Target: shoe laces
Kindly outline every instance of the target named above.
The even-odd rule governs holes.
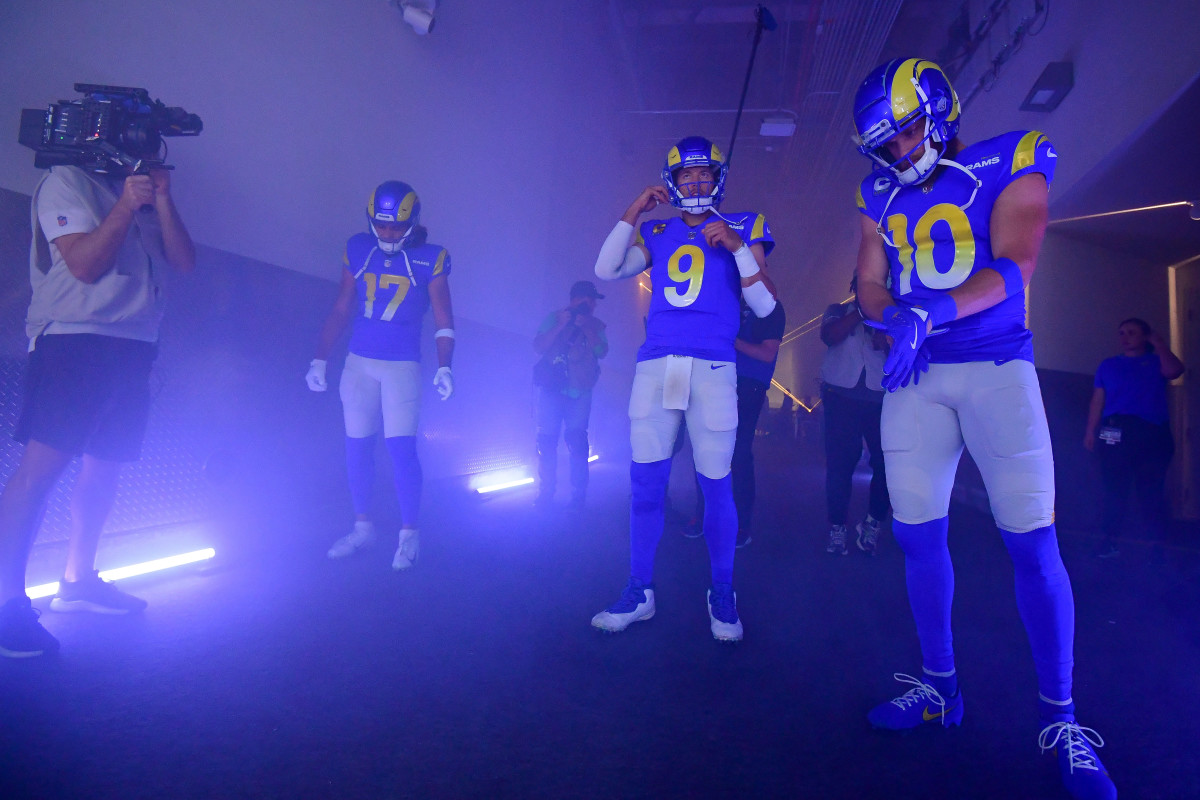
[[[730,584],[714,584],[710,590],[709,602],[713,617],[722,622],[733,624],[738,620],[733,590]]]
[[[934,687],[910,675],[899,673],[894,673],[893,678],[901,683],[913,685],[912,689],[890,701],[894,705],[906,712],[911,705],[928,702],[938,706],[944,724],[946,701]]]
[[[635,610],[637,606],[646,601],[645,588],[647,587],[635,578],[630,578],[629,582],[622,592],[619,600],[606,610],[610,613],[629,613]]]
[[[1070,772],[1074,773],[1077,768],[1095,771],[1099,769],[1098,758],[1092,747],[1104,747],[1104,741],[1096,730],[1078,725],[1075,721],[1059,721],[1049,725],[1040,732],[1038,743],[1043,753],[1054,748],[1061,742],[1067,752]]]

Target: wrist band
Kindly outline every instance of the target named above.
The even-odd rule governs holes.
[[[1024,292],[1024,279],[1018,264],[1011,259],[1002,257],[993,261],[989,267],[1000,274],[1004,281],[1007,298]]]

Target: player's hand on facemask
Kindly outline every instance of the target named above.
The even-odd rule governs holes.
[[[452,375],[450,367],[443,366],[438,368],[433,379],[433,385],[443,401],[448,399],[452,396],[454,389]]]
[[[665,188],[661,185],[652,185],[643,190],[631,205],[629,210],[635,212],[639,215],[654,210],[659,204],[670,204],[670,198]]]
[[[884,330],[894,342],[885,361],[883,386],[887,391],[893,392],[909,383],[928,331],[928,312],[918,307],[904,307],[892,305],[884,310],[881,323],[867,322],[870,326]],[[928,355],[923,358],[923,371],[928,369]]]
[[[744,243],[742,239],[724,220],[714,219],[703,227],[702,232],[708,245],[712,248],[722,244],[730,253],[737,251]]]
[[[319,359],[313,359],[310,363],[308,371],[306,375],[306,380],[309,390],[316,392],[323,392],[327,390],[326,371],[327,361]]]

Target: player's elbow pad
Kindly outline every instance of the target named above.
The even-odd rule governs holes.
[[[768,316],[774,309],[777,302],[763,281],[756,281],[750,285],[742,288],[742,295],[750,309],[760,318]]]
[[[595,265],[595,274],[599,279],[608,280],[630,277],[643,271],[646,266],[646,259],[640,247],[630,246],[630,239],[634,227],[623,220],[619,220],[604,242]]]

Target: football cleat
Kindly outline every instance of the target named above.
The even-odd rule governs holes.
[[[1055,752],[1064,786],[1076,800],[1114,800],[1117,796],[1116,788],[1096,753],[1095,748],[1104,746],[1104,740],[1095,730],[1078,725],[1072,715],[1060,715],[1043,729],[1039,736],[1038,743],[1043,753],[1049,750]]]
[[[601,630],[612,633],[624,631],[633,622],[651,619],[655,613],[654,589],[651,584],[644,584],[639,580],[631,576],[618,601],[593,617],[591,621],[592,626]]]
[[[373,525],[370,521],[357,521],[351,533],[335,541],[326,554],[329,559],[339,559],[349,556],[361,548],[373,543],[375,536]]]
[[[402,529],[399,534],[398,548],[395,553],[392,565],[393,569],[398,571],[405,570],[413,566],[418,559],[420,545],[418,529]]]
[[[860,86],[855,96],[853,115],[859,152],[874,163],[878,172],[897,181],[900,185],[919,184],[929,177],[946,151],[946,146],[958,133],[961,109],[958,97],[942,69],[936,63],[916,58],[892,60],[874,69]],[[887,142],[912,125],[923,125],[923,139],[907,153],[893,159],[886,146]],[[925,151],[918,158],[913,155],[923,146]]]
[[[743,626],[736,609],[736,594],[732,589],[731,584],[713,584],[706,596],[710,621],[710,629],[714,638],[719,641],[740,641],[743,637]]]
[[[716,210],[722,202],[727,171],[725,158],[717,146],[703,137],[693,136],[682,140],[669,150],[662,172],[662,178],[667,188],[671,205],[687,213],[699,215]],[[678,185],[674,179],[679,170],[696,166],[706,166],[713,169],[714,187],[707,196],[691,197],[685,187],[690,184]]]
[[[873,727],[888,730],[908,730],[930,722],[938,722],[944,727],[961,724],[963,716],[963,701],[961,689],[950,697],[943,698],[933,686],[906,674],[894,673],[896,680],[914,687],[902,695],[875,707],[868,712],[868,720]]]

